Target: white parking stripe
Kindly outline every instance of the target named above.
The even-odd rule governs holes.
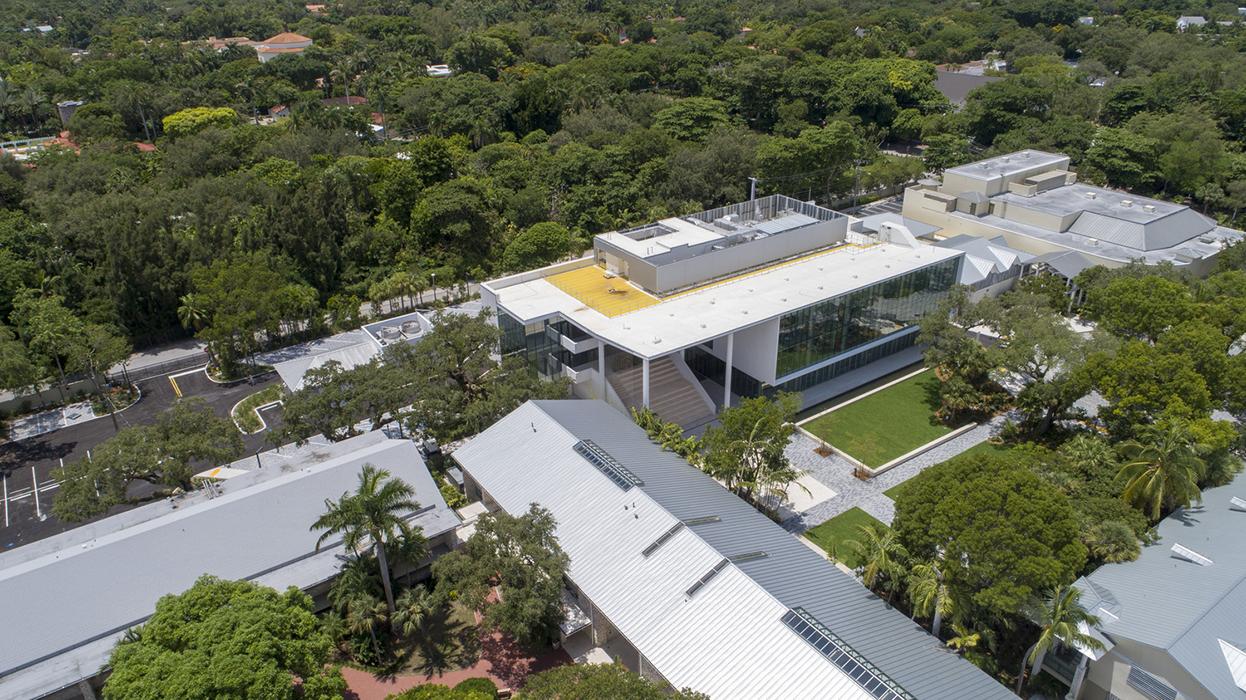
[[[9,527],[9,501],[7,485],[7,473],[3,475],[3,491],[4,509],[5,527]]]

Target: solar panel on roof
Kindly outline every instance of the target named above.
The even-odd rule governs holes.
[[[788,610],[781,619],[787,626],[835,665],[877,700],[916,700],[913,696],[843,641],[804,609],[798,607]]]
[[[582,440],[575,444],[573,449],[606,476],[622,490],[627,491],[634,486],[643,486],[644,482],[591,440]]]
[[[724,558],[691,587],[686,591],[686,595],[691,597],[722,571],[729,564],[729,560]]]

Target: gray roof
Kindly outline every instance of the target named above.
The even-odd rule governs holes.
[[[659,449],[631,420],[601,401],[537,401],[532,404],[577,438],[596,443],[644,482],[640,489],[677,520],[714,516],[720,520],[688,527],[724,557],[762,551],[767,556],[733,564],[787,608],[804,608],[918,699],[1007,698],[1011,694],[987,675],[949,651],[927,633],[756,510],[674,454]],[[575,462],[585,476],[578,488],[613,488],[606,479],[591,479],[592,467],[568,449],[564,458]],[[609,532],[601,532],[601,546],[609,547]],[[564,455],[547,454],[545,459],[554,460]]]
[[[1137,561],[1105,565],[1076,583],[1083,590],[1082,605],[1100,617],[1099,629],[1114,641],[1126,639],[1163,650],[1216,698],[1241,698],[1244,692],[1237,687],[1219,641],[1223,640],[1240,648],[1246,645],[1246,549],[1242,539],[1246,529],[1246,510],[1231,504],[1232,497],[1246,498],[1246,476],[1240,474],[1231,484],[1205,491],[1201,505],[1179,510],[1158,524],[1158,542],[1144,547]],[[1178,543],[1213,561],[1204,566],[1177,555],[1171,548]]]
[[[1067,279],[1072,279],[1086,269],[1095,265],[1080,253],[1069,251],[1042,254],[1029,261],[1034,264],[1045,264]]]
[[[1005,177],[1032,170],[1036,167],[1055,167],[1068,161],[1068,156],[1031,149],[1012,153],[1004,154],[947,169],[944,173],[949,173],[964,177],[986,181],[1001,177]]]
[[[1010,193],[999,194],[995,199],[1016,206],[1063,216],[1080,212],[1067,231],[1081,236],[1139,251],[1151,251],[1169,248],[1216,228],[1215,221],[1183,205],[1137,196],[1126,192],[1080,184],[1074,184],[1045,191],[1031,197]]]
[[[935,86],[952,104],[963,105],[966,101],[968,94],[973,90],[984,85],[1003,79],[1002,77],[996,76],[977,75],[963,72],[955,72],[937,69]]]
[[[154,503],[0,555],[0,625],[7,641],[0,645],[0,697],[32,697],[95,675],[110,643],[97,644],[150,617],[160,596],[185,590],[206,573],[229,579],[252,579],[281,589],[292,584],[304,589],[333,577],[339,563],[335,544],[316,552],[317,536],[308,526],[323,512],[325,498],[335,498],[356,487],[359,470],[366,462],[385,469],[413,485],[422,508],[414,520],[430,538],[458,526],[458,517],[447,507],[412,441],[388,439],[379,431],[331,445],[313,444],[280,454],[266,453],[267,463],[257,469],[255,456],[234,464],[252,472],[220,483],[218,497],[202,492]]]

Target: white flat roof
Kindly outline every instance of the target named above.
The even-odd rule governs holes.
[[[961,255],[963,251],[924,246],[914,249],[887,242],[866,247],[842,246],[758,272],[748,273],[663,299],[660,303],[609,318],[541,278],[495,290],[499,306],[522,322],[531,323],[559,313],[593,335],[641,357],[654,358],[770,320],[784,314],[929,265]]]
[[[1052,166],[1067,160],[1069,156],[1035,150],[1030,150],[1005,154],[948,169],[944,173],[982,180],[989,180],[997,177],[1010,175],[1039,166]]]

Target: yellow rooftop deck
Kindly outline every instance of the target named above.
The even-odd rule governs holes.
[[[592,309],[608,317],[614,317],[659,303],[659,299],[642,290],[621,277],[607,277],[604,269],[595,265],[585,267],[553,275],[545,280]]]

